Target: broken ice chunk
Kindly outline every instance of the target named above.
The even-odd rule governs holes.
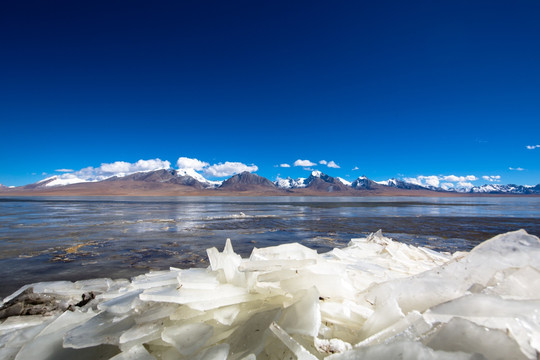
[[[178,282],[183,288],[196,289],[214,289],[221,284],[220,283],[217,278],[216,273],[208,271],[208,269],[193,268],[185,270],[179,271],[177,278]]]
[[[143,291],[142,289],[138,289],[124,294],[104,302],[97,305],[98,309],[103,310],[116,314],[122,314],[128,312],[141,303],[139,296]]]
[[[393,323],[389,326],[366,338],[354,346],[357,347],[362,347],[385,343],[390,343],[406,341],[416,341],[422,337],[427,332],[432,329],[432,325],[426,321],[420,313],[416,311],[413,311],[398,321]]]
[[[298,243],[291,243],[289,244],[284,244],[276,246],[263,248],[254,248],[252,252],[250,257],[250,261],[265,260],[294,260],[317,259],[318,255],[316,251],[309,248]]]
[[[246,276],[238,270],[238,267],[242,261],[242,257],[234,252],[230,239],[227,239],[223,252],[220,253],[215,247],[213,248],[207,249],[207,253],[210,263],[211,269],[214,271],[223,271],[224,280],[229,283],[239,286],[244,286],[246,283]]]
[[[145,347],[141,345],[137,345],[132,347],[128,350],[124,352],[122,352],[115,356],[110,359],[111,360],[155,360],[156,358],[149,353],[145,348]]]
[[[131,286],[136,289],[146,289],[159,287],[164,286],[173,285],[177,285],[178,283],[177,277],[178,273],[177,271],[156,271],[141,275],[140,275],[132,279],[132,283]]]
[[[446,324],[443,324],[439,330],[426,340],[426,345],[435,350],[452,351],[460,351],[468,353],[480,353],[488,359],[499,360],[513,359],[518,360],[524,360],[528,358],[520,351],[518,344],[503,331],[490,329],[475,324],[467,320],[459,318],[455,318]]]
[[[119,344],[124,344],[132,342],[137,342],[141,344],[160,338],[162,327],[161,323],[145,323],[147,324],[137,325],[132,327],[126,331],[120,336],[119,340]]]
[[[209,348],[203,351],[193,358],[193,360],[226,360],[229,353],[230,348],[229,344],[223,343],[225,344],[220,344]]]
[[[117,345],[119,338],[123,332],[131,328],[135,323],[132,316],[124,315],[118,317],[110,313],[102,312],[65,334],[64,339],[64,347],[74,348],[77,349],[90,347],[103,344],[108,344]]]
[[[521,299],[525,300],[540,299],[540,271],[530,266],[524,266],[526,267],[516,269],[514,268],[495,274],[494,278],[499,274],[501,278],[498,281],[490,280],[490,283],[495,281],[495,285],[487,287],[483,292],[490,294],[497,294],[504,298],[511,299]]]
[[[242,263],[238,266],[239,271],[244,272],[261,272],[278,271],[284,269],[288,269],[293,270],[305,267],[311,265],[316,264],[316,259],[306,259],[304,260],[254,260]]]
[[[321,316],[319,302],[319,294],[316,288],[314,287],[300,293],[295,297],[300,299],[292,305],[284,309],[280,318],[279,323],[286,332],[290,334],[297,334],[315,337],[318,333],[321,322]]]
[[[323,298],[323,300],[319,303],[322,317],[322,321],[328,322],[345,326],[349,328],[357,330],[361,328],[365,322],[373,313],[372,309],[358,304],[355,302],[349,300],[333,301]]]
[[[198,289],[178,287],[167,287],[145,290],[140,296],[141,300],[150,301],[156,301],[171,302],[179,304],[187,304],[191,303],[196,304],[213,301],[221,301],[229,298],[248,294],[246,289],[229,284],[223,284],[215,289]]]
[[[95,315],[93,312],[70,311],[66,311],[53,321],[36,336],[32,341],[28,342],[22,347],[17,356],[17,359],[49,359],[62,358],[62,355],[68,353],[62,346],[63,337],[66,332],[84,322]]]
[[[511,336],[519,345],[522,353],[532,359],[538,351],[540,354],[540,348],[538,342],[534,340],[540,338],[540,323],[537,318],[540,313],[540,300],[530,300],[524,301],[503,299],[497,296],[493,296],[482,294],[471,294],[437,306],[427,311],[424,316],[427,321],[434,322],[448,322],[455,317],[463,318],[483,327],[493,330],[499,330]]]
[[[397,359],[404,360],[485,360],[484,357],[478,354],[469,354],[462,352],[456,352],[436,351],[418,342],[397,342],[399,343],[377,345],[373,346],[357,348],[341,353],[328,356],[324,360],[356,360],[360,359],[379,360]]]
[[[146,303],[136,308],[134,312],[138,315],[135,316],[135,322],[139,324],[147,323],[155,321],[168,317],[178,309],[178,304],[163,303],[159,303],[147,302]]]
[[[186,324],[175,326],[171,326],[164,329],[161,336],[164,341],[172,345],[182,354],[186,356],[193,354],[203,347],[206,342],[213,335],[213,327],[207,324],[201,323],[193,323],[191,324]]]
[[[266,335],[266,330],[269,326],[279,315],[281,311],[281,308],[276,308],[256,313],[249,318],[245,323],[230,335],[227,341],[230,345],[230,360],[234,360],[241,359],[251,354],[258,355],[263,348]]]
[[[300,344],[295,340],[285,331],[278,325],[274,322],[269,325],[270,331],[288,348],[292,351],[298,360],[317,360],[317,357],[316,357],[308,351]]]

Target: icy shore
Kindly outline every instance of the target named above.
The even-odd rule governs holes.
[[[445,254],[393,241],[379,232],[362,239],[353,239],[347,247],[321,254],[296,243],[253,250],[249,260],[235,254],[229,240],[221,253],[215,247],[207,250],[211,266],[207,269],[176,269],[148,273],[129,280],[96,279],[87,281],[38,283],[26,286],[5,299],[0,310],[0,359],[240,359],[537,359],[540,352],[540,240],[522,230],[496,236],[466,253]]]

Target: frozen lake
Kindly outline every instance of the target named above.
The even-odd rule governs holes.
[[[5,296],[27,283],[52,280],[75,280],[99,277],[129,277],[154,269],[166,269],[170,266],[185,268],[207,266],[205,248],[216,246],[221,249],[226,238],[231,238],[236,251],[244,256],[248,255],[254,247],[264,247],[290,242],[298,242],[321,252],[346,245],[350,239],[382,229],[385,234],[400,241],[424,246],[441,251],[468,250],[494,235],[522,228],[535,235],[540,236],[540,197],[489,197],[437,198],[387,197],[365,198],[273,197],[259,198],[237,197],[76,197],[70,198],[0,198],[0,296]]]

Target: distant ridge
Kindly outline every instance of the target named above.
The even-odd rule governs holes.
[[[277,190],[276,185],[269,180],[256,174],[254,174],[247,172],[241,172],[243,173],[237,174],[226,180],[219,186],[219,190],[249,191],[258,190]]]
[[[308,177],[295,179],[289,178],[283,179],[279,178],[274,182],[256,174],[248,172],[239,173],[223,181],[213,181],[205,179],[202,175],[192,169],[162,169],[135,173],[122,176],[113,176],[100,181],[82,181],[70,183],[56,176],[44,179],[35,183],[17,187],[0,186],[0,194],[28,196],[35,195],[154,195],[158,196],[207,195],[224,195],[236,193],[246,195],[279,195],[326,196],[330,195],[351,196],[447,196],[492,194],[499,195],[540,195],[540,183],[536,186],[489,184],[467,188],[445,190],[437,187],[427,187],[397,179],[376,182],[365,176],[360,176],[352,182],[314,170]]]

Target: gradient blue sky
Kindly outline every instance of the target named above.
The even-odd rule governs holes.
[[[54,174],[56,169],[79,169],[111,162],[158,158],[175,164],[179,156],[195,158],[214,164],[232,161],[258,166],[258,174],[270,178],[307,176],[304,167],[279,168],[275,165],[301,160],[334,160],[341,168],[312,167],[335,176],[353,179],[363,174],[376,180],[398,177],[473,175],[479,179],[475,184],[486,183],[481,176],[500,175],[500,183],[540,184],[540,147],[529,148],[540,143],[540,1],[154,1],[20,1],[3,2],[0,9],[0,184],[24,185]]]

